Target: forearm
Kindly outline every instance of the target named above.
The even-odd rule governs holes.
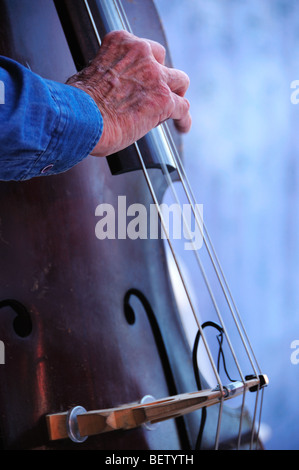
[[[4,83],[5,95],[5,103],[0,105],[0,125],[1,129],[0,150],[0,180],[23,180],[38,176],[56,174],[68,170],[88,156],[101,137],[103,126],[102,116],[91,97],[83,91],[70,86],[43,79],[10,59],[0,57],[0,80]]]

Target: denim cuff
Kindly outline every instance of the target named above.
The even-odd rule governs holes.
[[[52,175],[67,171],[88,156],[99,140],[102,134],[103,128],[103,120],[100,112],[93,99],[84,91],[69,85],[62,84],[48,80],[43,80],[49,90],[57,116],[51,133],[51,137],[46,149],[41,153],[27,172],[23,175],[22,180],[38,176],[48,175]]]

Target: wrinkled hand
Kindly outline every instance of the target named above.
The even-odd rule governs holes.
[[[153,128],[171,117],[180,132],[188,132],[191,125],[191,118],[189,112],[189,103],[184,96],[189,85],[189,78],[184,72],[164,66],[165,50],[163,46],[153,41],[139,38],[125,31],[114,31],[105,36],[99,51],[97,55],[90,65],[68,80],[67,84],[80,88],[89,94],[95,101],[103,117],[104,127],[102,136],[91,154],[97,156],[106,156],[125,148],[143,136]]]

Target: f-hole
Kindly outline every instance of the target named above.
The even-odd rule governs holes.
[[[129,325],[134,325],[137,315],[140,315],[140,304],[149,322],[159,355],[170,396],[178,394],[167,352],[163,338],[156,316],[147,298],[137,289],[130,289],[126,294],[124,298],[124,315]],[[186,449],[190,448],[190,445],[183,418],[183,416],[175,419],[182,446]]]
[[[9,307],[15,312],[16,316],[13,321],[13,327],[16,334],[20,337],[24,338],[30,335],[32,328],[32,323],[30,315],[28,311],[23,304],[18,301],[14,299],[6,299],[1,301],[0,302],[0,308]]]

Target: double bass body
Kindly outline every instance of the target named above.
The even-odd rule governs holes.
[[[159,398],[195,389],[190,352],[183,333],[169,278],[162,240],[97,239],[95,235],[95,209],[101,202],[116,206],[118,195],[125,195],[128,205],[138,202],[147,207],[153,202],[140,170],[113,176],[106,160],[89,157],[67,173],[19,182],[1,182],[0,187],[0,248],[1,270],[0,300],[1,304],[0,338],[5,346],[5,364],[0,365],[0,428],[3,449],[186,449],[194,445],[200,413],[195,412],[187,418],[163,422],[153,431],[143,428],[91,437],[81,444],[65,441],[49,442],[45,416],[78,405],[91,409],[107,408],[130,402],[139,402],[146,394]],[[1,53],[18,61],[43,77],[63,82],[75,72],[75,64],[55,4],[46,0],[1,0]],[[137,33],[164,40],[152,2],[138,2],[138,15],[134,20]],[[152,173],[160,190],[159,199],[163,197],[165,187],[159,170],[153,168]],[[91,36],[91,27],[86,16],[82,16],[82,26]],[[132,7],[131,2],[123,2],[130,15]],[[95,54],[95,46],[90,46],[89,54]]]

